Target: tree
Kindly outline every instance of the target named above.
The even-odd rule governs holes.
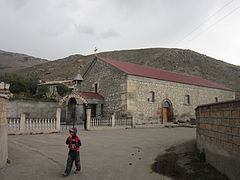
[[[15,82],[10,84],[10,89],[9,87],[10,92],[16,94],[23,93],[25,90],[25,85],[21,82]]]
[[[9,89],[11,93],[17,94],[22,93],[29,96],[29,95],[31,96],[35,94],[37,89],[38,82],[38,78],[35,76],[24,76],[14,73],[8,73],[10,74],[1,75],[0,77],[0,81],[11,84]]]
[[[10,73],[12,74],[6,74],[0,77],[1,81],[6,82],[4,83],[8,83],[10,84],[10,88],[9,89],[11,93],[13,93],[17,94],[25,92],[26,88],[26,81],[24,77],[14,73]]]
[[[67,86],[63,84],[60,84],[56,86],[58,94],[61,96],[64,96],[65,95],[70,91],[68,87]]]
[[[45,96],[47,95],[45,94],[49,92],[49,88],[45,85],[41,85],[43,86],[39,86],[37,90],[37,95],[41,97],[41,98]]]
[[[28,94],[32,95],[36,94],[38,86],[39,80],[36,76],[33,76],[29,78],[28,79],[26,83],[27,91]]]

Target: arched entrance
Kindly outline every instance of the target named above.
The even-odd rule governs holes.
[[[164,100],[162,104],[162,122],[173,122],[174,118],[173,109],[171,101],[167,99],[168,100]]]
[[[61,121],[62,125],[60,126],[64,127],[61,129],[67,129],[72,126],[76,126],[81,129],[84,127],[85,129],[86,127],[86,107],[89,105],[87,100],[80,95],[78,94],[73,93],[73,94],[68,95],[60,99],[59,103],[62,107],[62,112],[63,112]]]
[[[72,122],[73,126],[75,125],[76,121],[76,109],[77,101],[76,99],[72,97],[73,98],[70,98],[67,105],[68,107],[67,106],[68,112],[67,112],[68,114],[69,122]]]

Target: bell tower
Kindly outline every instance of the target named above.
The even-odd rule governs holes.
[[[83,80],[82,76],[79,74],[77,74],[74,79],[75,85],[75,90],[77,91],[81,91],[81,84]]]

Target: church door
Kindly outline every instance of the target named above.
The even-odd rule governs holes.
[[[162,122],[173,122],[174,118],[172,104],[169,100],[165,100],[163,103],[162,108]]]
[[[169,109],[166,107],[164,107],[163,110],[162,119],[163,117],[163,122],[167,122],[168,120],[168,113]]]

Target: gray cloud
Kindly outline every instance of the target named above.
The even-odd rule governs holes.
[[[105,38],[119,37],[121,35],[119,33],[112,29],[107,29],[107,30],[101,33],[100,32],[100,37]]]
[[[84,34],[95,35],[96,34],[95,30],[91,27],[87,26],[85,26],[78,24],[79,25],[75,25],[75,27],[78,33],[80,34]]]
[[[77,31],[80,35],[92,35],[101,39],[102,38],[109,38],[118,37],[121,35],[113,29],[111,28],[107,29],[103,31],[99,30],[99,31],[89,26],[77,25],[75,25],[75,27]]]
[[[9,0],[9,4],[10,2],[13,6],[15,10],[16,9],[22,8],[26,5],[27,1],[25,0]]]

